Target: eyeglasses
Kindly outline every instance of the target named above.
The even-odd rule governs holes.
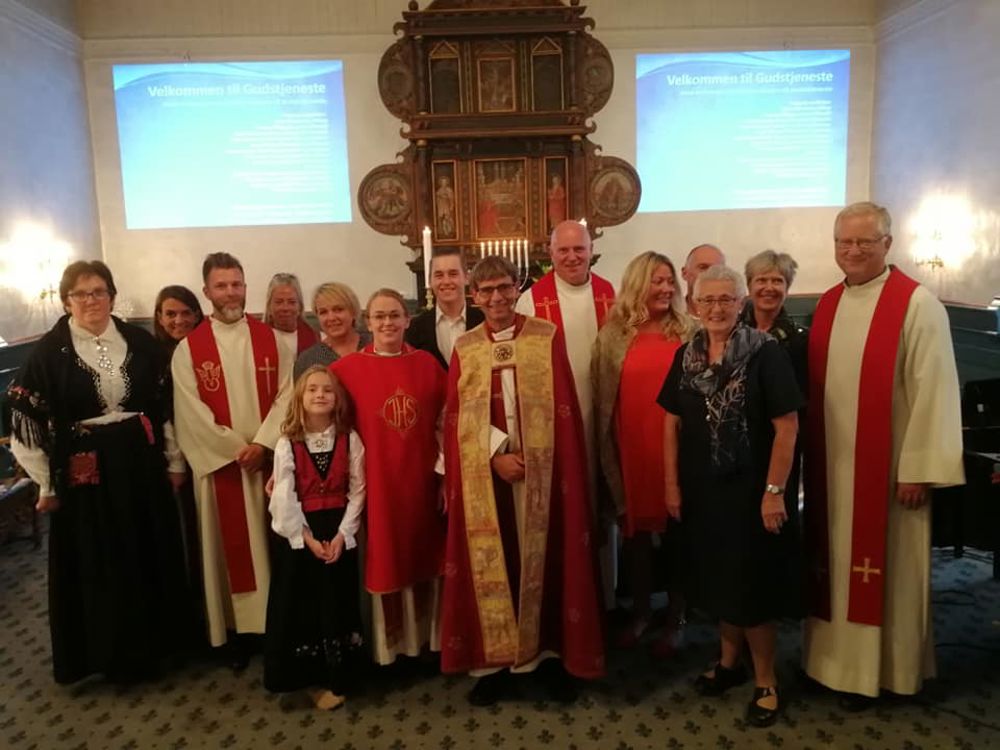
[[[845,239],[835,238],[835,247],[839,250],[848,250],[855,246],[862,250],[868,251],[873,249],[888,236],[883,234],[875,238]]]
[[[702,297],[695,300],[699,307],[707,310],[717,305],[721,308],[726,309],[730,308],[738,302],[738,298],[729,296],[722,296],[718,297]]]
[[[475,293],[480,296],[486,298],[492,297],[494,293],[498,292],[504,297],[517,289],[513,283],[503,283],[493,286],[482,286],[477,288]]]
[[[79,291],[70,292],[67,296],[75,302],[82,303],[92,298],[95,301],[102,301],[110,298],[110,293],[108,289],[98,289],[89,292]]]
[[[393,312],[391,313],[377,313],[368,316],[369,320],[376,322],[374,323],[392,322],[394,323],[399,321],[405,316],[399,312]]]

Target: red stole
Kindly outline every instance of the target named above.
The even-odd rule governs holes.
[[[256,586],[242,483],[242,471],[235,461],[212,474],[231,592],[235,594],[256,591]],[[225,378],[210,318],[206,319],[187,336],[200,399],[212,410],[216,424],[232,428],[232,421]],[[261,421],[267,416],[278,390],[278,349],[275,335],[270,327],[249,316],[244,316],[250,335],[254,361],[259,412]]]
[[[346,507],[349,481],[349,435],[338,435],[335,440],[331,461],[325,476],[320,474],[305,444],[298,440],[291,442],[295,465],[295,481],[296,493],[302,509],[305,513]]]
[[[565,331],[560,308],[554,272],[548,272],[531,287],[532,300],[534,304],[535,316],[549,321],[555,324],[561,331]],[[598,330],[603,327],[606,320],[607,314],[614,302],[615,294],[613,286],[606,280],[591,272],[591,283],[594,299]]]
[[[318,337],[314,329],[303,319],[299,318],[296,331],[297,335],[297,355],[302,353],[306,349],[318,342]]]
[[[918,283],[893,267],[877,302],[866,340],[860,373],[855,452],[850,590],[849,594],[848,621],[879,626],[883,619],[885,562],[889,496],[891,487],[893,385],[900,338],[910,299]],[[806,473],[805,527],[815,578],[810,589],[810,613],[822,619],[831,620],[830,547],[829,539],[825,428],[825,390],[830,340],[836,311],[846,286],[840,284],[823,294],[815,311],[808,346],[809,376],[809,407]]]
[[[435,430],[445,399],[445,372],[436,359],[426,352],[404,344],[402,355],[386,357],[376,354],[371,344],[364,349],[337,360],[329,367],[341,381],[355,405],[356,429],[366,448],[366,520],[365,587],[372,593],[387,594],[440,576],[444,554],[445,521],[439,509],[439,476],[434,472],[439,448]]]

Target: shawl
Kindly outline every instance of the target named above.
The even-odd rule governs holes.
[[[730,334],[721,363],[714,365],[709,364],[707,332],[700,328],[684,351],[680,387],[704,396],[710,439],[710,454],[713,466],[719,472],[729,472],[740,467],[749,450],[749,436],[746,409],[746,381],[748,364],[764,343],[774,339],[770,335],[738,323]]]
[[[95,383],[96,374],[79,359],[72,342],[68,315],[64,315],[37,343],[28,359],[15,376],[7,392],[8,425],[10,433],[20,442],[29,447],[41,447],[49,457],[52,483],[58,493],[64,489],[63,477],[71,450],[76,422],[104,414],[106,407]],[[155,443],[162,452],[162,428],[165,410],[162,367],[162,351],[150,333],[112,317],[112,321],[125,340],[128,350],[124,364],[126,392],[122,405],[123,410],[141,412],[148,416],[154,428]]]

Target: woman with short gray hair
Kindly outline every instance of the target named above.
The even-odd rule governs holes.
[[[743,324],[767,333],[774,337],[790,357],[800,389],[805,393],[807,388],[807,353],[808,335],[806,330],[794,322],[786,311],[784,305],[799,264],[788,254],[768,249],[750,258],[745,265],[745,274],[749,294],[740,319]]]
[[[667,510],[675,520],[682,520],[687,550],[685,591],[689,605],[707,611],[719,620],[721,655],[718,663],[696,679],[695,688],[704,696],[718,696],[749,679],[741,660],[744,640],[749,644],[754,667],[755,689],[747,710],[747,721],[756,726],[771,726],[781,708],[775,671],[776,619],[800,615],[800,576],[797,561],[797,497],[784,491],[792,463],[798,424],[797,410],[804,404],[788,359],[771,336],[739,323],[739,312],[747,291],[741,274],[724,266],[712,266],[698,277],[693,295],[703,326],[678,350],[657,402],[666,410],[664,444]]]

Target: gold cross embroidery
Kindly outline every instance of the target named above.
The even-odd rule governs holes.
[[[856,565],[852,567],[852,573],[863,573],[862,582],[866,584],[870,582],[869,577],[871,575],[881,575],[882,573],[881,569],[875,568],[871,568],[870,565],[871,560],[870,557],[865,557],[863,566]]]
[[[609,298],[606,294],[603,294],[599,297],[595,297],[595,303],[600,303],[603,307],[603,313],[606,315],[613,304],[614,301],[613,298]]]
[[[269,357],[265,356],[264,361],[264,366],[256,368],[258,371],[264,373],[267,390],[269,397],[272,393],[271,378],[271,373],[276,372],[276,368],[270,364]]]

